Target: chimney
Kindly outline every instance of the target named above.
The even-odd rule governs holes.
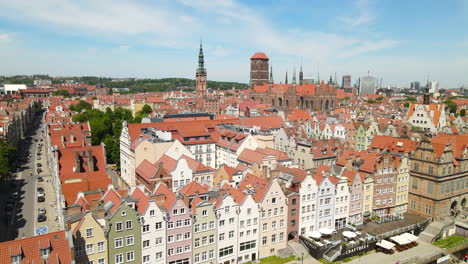
[[[94,157],[93,157],[92,153],[92,149],[89,149],[88,152],[88,161],[87,163],[88,167],[88,171],[90,172],[95,171]]]
[[[75,150],[75,161],[74,159],[75,165],[75,169],[76,167],[75,172],[77,173],[81,173],[81,165],[79,152]]]

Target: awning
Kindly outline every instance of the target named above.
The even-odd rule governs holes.
[[[404,237],[406,238],[412,242],[414,242],[418,240],[418,237],[412,234],[408,233],[403,233],[405,234],[399,235]]]
[[[344,231],[342,234],[344,237],[351,238],[351,239],[356,237],[357,236],[356,233],[349,231]]]
[[[327,228],[321,228],[323,229],[319,229],[319,232],[324,235],[331,235],[334,231],[334,230]]]
[[[395,245],[395,244],[386,240],[381,240],[381,241],[376,244],[376,245],[388,250],[392,249]]]
[[[321,233],[317,231],[310,231],[312,232],[308,232],[307,235],[312,238],[315,239],[320,239],[321,237]]]
[[[405,237],[400,235],[401,236],[397,236],[391,237],[391,241],[392,240],[398,244],[400,245],[404,245],[412,242],[406,238]]]

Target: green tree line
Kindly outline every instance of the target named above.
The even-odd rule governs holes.
[[[89,122],[91,129],[91,141],[92,145],[98,145],[102,143],[106,144],[106,156],[108,164],[116,164],[119,168],[120,164],[120,136],[122,128],[122,123],[124,120],[130,123],[139,123],[143,117],[147,116],[152,110],[150,106],[146,105],[133,117],[132,113],[130,110],[119,107],[113,111],[108,107],[104,112],[97,109],[92,109],[90,104],[81,100],[78,104],[70,106],[70,109],[79,113],[72,117],[73,122]]]

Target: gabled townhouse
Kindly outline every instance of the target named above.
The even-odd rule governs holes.
[[[215,166],[216,168],[224,164],[232,167],[236,167],[238,163],[238,157],[246,147],[251,150],[255,150],[258,146],[257,142],[251,134],[235,131],[230,129],[229,130],[230,126],[226,126],[219,129],[219,136],[216,140],[216,153]]]
[[[346,139],[346,134],[347,130],[345,125],[341,123],[336,123],[338,124],[333,124],[332,127],[333,134],[333,138],[340,138],[344,140]]]
[[[238,219],[237,234],[237,244],[238,242],[236,257],[237,255],[237,263],[242,263],[258,260],[259,234],[259,206],[253,198],[252,194],[247,194],[234,188],[228,184],[224,184],[219,192],[226,192],[233,198],[235,203],[237,204],[236,211]],[[218,223],[218,228],[221,226]],[[221,232],[222,228],[218,230]],[[221,219],[217,222],[220,223]],[[218,248],[222,248],[219,245]]]
[[[198,196],[195,196],[195,198],[191,200],[190,204],[193,214],[193,222],[194,220],[193,229],[193,263],[211,263],[215,262],[218,256],[217,247],[218,234],[217,229],[217,219],[214,208],[214,203],[209,200],[204,200]],[[230,253],[229,248],[223,248],[223,256]],[[235,217],[230,217],[228,223],[235,224]],[[230,236],[234,237],[234,231],[225,235]]]
[[[166,212],[159,207],[156,197],[149,197],[144,191],[143,186],[137,186],[133,191],[131,196],[136,203],[136,210],[140,213],[141,231],[141,249],[142,263],[146,264],[149,263],[166,263]]]
[[[134,201],[129,197],[125,195],[122,196],[110,185],[108,189],[102,198],[104,204],[106,225],[104,231],[107,239],[108,257],[108,261],[113,264],[128,263],[132,262],[137,263],[142,263],[141,252],[141,230],[140,213],[136,210]]]
[[[235,202],[234,197],[229,194],[221,194],[214,205],[215,213],[218,223],[217,227],[218,229],[217,245],[218,251],[218,263],[223,263],[230,264],[237,263],[238,256],[239,224],[239,220],[238,215],[240,210],[239,205]],[[245,223],[245,220],[241,220]]]
[[[287,248],[287,229],[286,225],[287,217],[287,205],[286,198],[277,179],[273,178],[270,182],[251,174],[247,174],[239,185],[240,191],[254,192],[253,197],[256,202],[260,205],[260,215],[259,224],[260,228],[259,235],[259,254],[258,258],[262,258],[278,254],[278,251]]]
[[[172,177],[172,181],[173,191],[177,191],[179,188],[183,187],[193,181],[197,182],[201,184],[206,184],[211,187],[213,186],[213,179],[215,174],[215,170],[213,168],[206,166],[202,163],[187,156],[183,155],[177,160],[174,159],[164,154],[158,162],[162,163],[164,168],[170,173]]]
[[[365,128],[366,125],[362,123],[355,123],[355,126],[357,126],[356,133],[356,151],[367,150],[368,144],[367,135],[366,130],[367,132],[366,126]]]
[[[176,195],[163,183],[158,183],[155,188],[153,194],[158,204],[160,202],[165,211],[163,218],[166,222],[166,237],[157,237],[155,241],[155,245],[160,245],[165,244],[166,252],[156,252],[156,259],[164,258],[160,254],[165,255],[167,264],[188,264],[192,263],[192,248],[193,230],[192,232],[193,223],[191,214],[193,213],[182,197]]]
[[[338,155],[342,148],[342,143],[341,145],[340,139],[325,139],[321,140],[311,139],[306,140],[300,140],[297,145],[296,151],[294,156],[295,158],[295,164],[300,168],[305,170],[318,168],[321,165],[326,165],[330,166],[334,164],[336,160]]]
[[[347,177],[349,185],[350,192],[349,207],[349,223],[354,224],[354,225],[359,224],[363,222],[363,180],[364,180],[363,176],[356,171],[352,171],[346,170],[343,174],[343,176]]]
[[[349,212],[349,201],[350,195],[348,183],[348,179],[346,177],[338,176],[329,176],[331,182],[335,184],[335,201],[334,208],[335,206],[334,219],[334,228],[337,230],[345,228],[348,222]]]
[[[297,142],[301,136],[300,132],[295,128],[293,127],[283,127],[281,128],[280,128],[277,134],[274,139],[274,148],[277,150],[284,152],[289,156],[294,159],[295,150],[297,146]]]
[[[241,171],[226,165],[221,165],[215,173],[215,175],[213,181],[213,188],[218,189],[226,183],[227,183],[234,187],[238,185],[242,179],[244,175]]]
[[[330,180],[330,176],[326,173],[325,174],[319,173],[321,174],[316,173],[313,176],[316,181],[318,185],[317,194],[317,211],[315,228],[319,229],[324,228],[334,229],[334,223],[335,195],[335,184]]]
[[[249,167],[254,167],[255,164],[261,172],[262,176],[266,179],[270,179],[270,171],[276,168],[277,165],[282,165],[288,167],[292,167],[292,161],[286,153],[270,148],[258,148],[254,150],[246,149],[238,156],[239,165],[243,165]]]
[[[363,218],[365,219],[370,217],[373,211],[374,185],[374,179],[371,174],[364,173],[362,172],[358,172],[364,177],[363,184]]]
[[[100,224],[91,211],[85,211],[72,216],[71,218],[70,227],[73,237],[73,243],[75,251],[75,259],[76,263],[94,263],[101,264],[108,263],[107,239],[104,232],[103,226]]]
[[[379,128],[379,123],[375,121],[371,121],[368,125],[367,129],[366,130],[366,139],[367,137],[366,147],[365,149],[367,149],[367,147],[371,145],[373,138],[377,135],[381,135]]]
[[[299,189],[300,199],[301,200],[297,202],[300,203],[299,220],[299,225],[300,235],[305,235],[309,232],[318,230],[316,223],[317,223],[317,198],[318,186],[316,180],[312,177],[312,173],[308,170],[307,175],[301,183]]]
[[[405,121],[410,123],[412,126],[420,128],[424,131],[429,131],[433,133],[436,133],[446,125],[447,119],[445,108],[445,104],[432,104],[429,103],[425,104],[411,104],[408,109],[407,117],[406,117]]]

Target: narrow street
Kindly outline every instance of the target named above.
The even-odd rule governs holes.
[[[50,232],[58,230],[56,219],[57,217],[56,207],[54,203],[54,197],[52,183],[52,178],[49,171],[46,156],[45,141],[45,137],[42,133],[43,129],[42,115],[37,117],[28,135],[20,143],[18,147],[18,156],[16,173],[13,174],[13,180],[9,182],[2,182],[0,186],[0,198],[3,202],[7,200],[13,201],[13,208],[8,214],[4,204],[1,208],[4,212],[0,226],[0,241],[12,240],[25,237],[34,236],[38,232]],[[45,201],[38,202],[38,188],[43,188],[45,195]],[[40,222],[38,220],[39,208],[45,210],[45,220]],[[15,198],[14,192],[17,192],[19,197]]]

